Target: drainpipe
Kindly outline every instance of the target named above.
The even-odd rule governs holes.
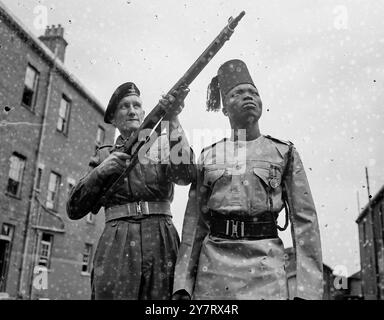
[[[26,297],[27,290],[25,289],[24,282],[27,273],[28,276],[28,270],[26,270],[30,264],[28,254],[28,249],[31,236],[31,221],[34,217],[34,212],[36,209],[35,202],[36,192],[35,188],[37,181],[39,164],[41,161],[41,155],[46,126],[46,120],[48,112],[50,99],[51,95],[52,87],[53,74],[55,70],[56,61],[58,50],[56,46],[54,54],[54,60],[49,70],[47,93],[44,108],[41,128],[39,134],[39,141],[38,148],[36,151],[36,163],[34,171],[34,177],[29,200],[29,205],[26,218],[23,238],[23,253],[19,269],[18,288],[18,293],[19,297]],[[30,300],[31,296],[32,282],[28,291],[28,297]],[[36,248],[32,248],[32,252],[34,252]],[[31,258],[34,259],[33,255]],[[25,283],[26,286],[28,283]]]

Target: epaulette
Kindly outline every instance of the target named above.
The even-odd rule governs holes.
[[[276,138],[269,135],[265,135],[265,137],[270,139],[271,140],[275,142],[281,143],[289,146],[294,144],[290,141],[287,141]]]
[[[201,154],[202,154],[210,149],[214,147],[219,143],[221,142],[225,142],[227,139],[228,138],[224,138],[214,143],[213,144],[206,147],[202,149]]]

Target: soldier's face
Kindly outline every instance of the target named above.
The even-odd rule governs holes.
[[[240,84],[229,91],[225,98],[223,111],[225,115],[229,117],[230,121],[239,125],[247,123],[252,119],[255,123],[260,119],[262,112],[262,102],[259,95],[258,91],[253,85],[249,84]]]
[[[130,95],[132,96],[127,96],[122,99],[119,103],[116,109],[112,123],[120,132],[122,134],[128,134],[138,129],[143,121],[145,113],[142,107],[142,101],[139,96],[134,95]]]

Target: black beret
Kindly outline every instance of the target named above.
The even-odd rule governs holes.
[[[116,108],[118,104],[124,97],[132,95],[140,96],[140,91],[137,87],[133,82],[126,82],[118,87],[112,95],[108,104],[106,111],[105,110],[104,121],[106,123],[111,123],[111,119],[113,118]]]

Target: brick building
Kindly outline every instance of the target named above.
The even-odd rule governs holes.
[[[288,287],[289,299],[293,299],[293,294],[296,290],[296,260],[294,252],[292,247],[290,247],[285,249],[286,259],[286,265],[285,265],[287,276]],[[333,270],[327,265],[323,264],[323,281],[324,287],[323,300],[335,300],[336,290],[333,285],[334,279]]]
[[[0,292],[6,292],[11,298],[88,299],[90,295],[90,272],[92,257],[104,223],[102,214],[88,216],[80,221],[71,221],[67,218],[65,206],[68,192],[78,179],[87,172],[89,160],[95,153],[95,146],[100,143],[113,144],[114,128],[103,123],[104,108],[93,96],[64,66],[65,51],[67,44],[64,38],[64,30],[60,25],[47,28],[44,35],[37,39],[0,1],[0,215]]]
[[[375,196],[369,202],[362,211],[356,221],[358,225],[360,252],[361,270],[362,290],[362,294],[366,300],[380,300],[384,299],[384,185]]]

